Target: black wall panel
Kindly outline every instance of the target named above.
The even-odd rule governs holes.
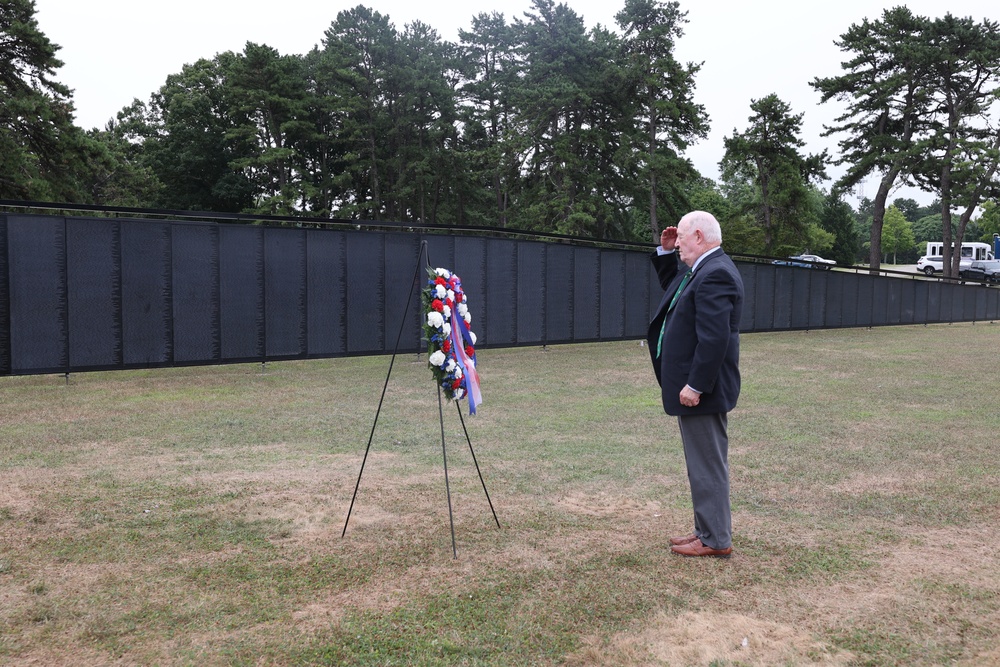
[[[774,270],[774,278],[772,316],[772,327],[776,329],[788,329],[793,327],[793,310],[797,307],[802,308],[806,302],[795,303],[794,285],[798,282],[808,285],[808,281],[811,270],[793,267],[792,270]]]
[[[789,327],[796,329],[805,329],[809,327],[810,303],[810,297],[812,285],[812,278],[821,272],[811,270],[789,272],[793,277],[792,283],[788,290],[790,297]]]
[[[912,283],[917,281],[900,281],[900,283],[896,288],[900,305],[899,324],[911,324],[915,322],[916,303],[917,293]]]
[[[928,310],[929,294],[932,283],[924,281],[911,281],[913,285],[912,293],[913,295],[913,323],[928,322]]]
[[[887,312],[887,323],[891,325],[897,325],[901,323],[903,318],[902,287],[896,280],[889,284],[887,289],[889,305]]]
[[[515,345],[518,341],[517,332],[517,323],[518,311],[516,298],[518,281],[517,264],[518,243],[511,240],[487,239],[487,271],[488,279],[486,290],[489,313],[485,318],[484,328],[480,331],[474,328],[482,345],[505,346]]]
[[[601,258],[600,283],[601,284],[600,333],[601,338],[612,339],[624,337],[625,333],[625,307],[626,297],[625,282],[626,274],[623,251],[602,251]]]
[[[264,229],[265,355],[270,359],[305,357],[307,349],[306,305],[307,297],[305,230]]]
[[[838,327],[843,326],[844,316],[844,291],[846,284],[844,280],[832,279],[827,283],[826,296],[826,300],[827,308],[825,316],[825,322],[826,326]]]
[[[601,274],[601,251],[593,248],[578,248],[575,253],[575,259],[573,269],[573,327],[575,340],[598,340],[600,336]]]
[[[386,288],[383,278],[385,274],[385,238],[380,235],[348,235],[347,240],[347,281],[346,292],[347,314],[347,348],[356,353],[382,353],[385,348],[385,310]]]
[[[455,237],[443,235],[435,235],[422,238],[428,243],[427,253],[428,261],[432,268],[444,268],[452,271],[455,264],[456,255],[455,246],[456,241]],[[411,263],[411,269],[417,260],[417,255],[415,254]]]
[[[987,294],[987,304],[986,311],[983,318],[992,321],[1000,319],[1000,292],[991,289]]]
[[[8,249],[8,233],[7,216],[0,213],[0,375],[9,375],[11,371],[10,336],[10,303]]]
[[[941,316],[943,321],[952,322],[956,311],[960,313],[963,306],[962,299],[962,294],[951,284],[942,285],[942,301]]]
[[[956,285],[954,288],[956,292],[953,299],[952,321],[961,321],[964,317],[964,313],[974,313],[975,307],[975,291]]]
[[[386,293],[384,315],[386,323],[386,332],[382,351],[392,353],[399,339],[399,350],[416,352],[422,335],[423,307],[421,301],[421,291],[426,284],[428,276],[420,254],[421,240],[413,235],[387,234],[385,238],[384,281]]]
[[[219,229],[220,319],[221,359],[228,361],[264,361],[264,283],[263,228],[222,225]]]
[[[810,277],[808,292],[805,296],[806,310],[808,314],[806,328],[820,328],[824,326],[827,307],[829,286],[831,282],[831,273],[824,271],[813,271]]]
[[[862,298],[861,293],[859,276],[854,275],[850,275],[841,280],[841,293],[840,326],[852,327],[863,326],[859,323],[858,316],[859,300]]]
[[[775,310],[776,275],[779,268],[769,265],[755,265],[756,273],[754,284],[755,291],[758,296],[754,305],[754,329],[762,331],[769,331],[775,328],[774,314]]]
[[[121,244],[121,229],[119,221],[109,220],[67,218],[66,224],[68,313],[69,319],[69,366],[82,369],[120,367],[123,363]]]
[[[219,229],[216,225],[196,224],[176,224],[172,230],[172,271],[174,360],[178,363],[203,363],[207,360],[218,361],[222,360],[220,328],[221,304],[219,285]]]
[[[426,241],[429,263],[455,271],[462,278],[480,348],[645,337],[648,322],[663,296],[647,252],[481,237],[285,228],[182,222],[0,215],[0,375],[282,359],[421,350],[424,317],[420,294],[427,280],[421,248]],[[1000,290],[994,288],[740,262],[745,289],[743,332],[997,319],[1000,315]]]
[[[346,234],[338,231],[308,230],[306,234],[307,254],[307,317],[308,355],[319,357],[346,353]]]
[[[650,312],[650,302],[655,299],[654,305],[658,304],[662,292],[657,285],[655,292],[650,290],[646,279],[652,271],[651,264],[647,255],[643,253],[624,252],[626,292],[625,305],[625,336],[630,338],[634,337],[641,338],[645,337],[651,317]]]
[[[472,318],[470,329],[476,336],[478,344],[483,341],[483,333],[489,310],[486,294],[488,257],[486,239],[473,237],[456,237],[454,240],[455,258],[452,270],[460,277]],[[417,320],[422,320],[422,313]],[[424,288],[422,283],[420,289]]]
[[[850,277],[849,281],[855,283],[855,299],[854,326],[871,326],[873,322],[874,292],[871,277],[863,275],[855,275]]]
[[[574,277],[573,256],[574,248],[564,245],[555,245],[547,247],[545,264],[546,268],[545,283],[546,300],[545,317],[546,340],[573,340],[573,281]]]
[[[547,342],[544,330],[544,314],[546,306],[546,292],[544,288],[545,261],[545,245],[537,242],[519,243],[517,249],[517,285],[516,289],[517,317],[517,343],[534,344]]]
[[[872,305],[870,309],[871,315],[871,324],[875,326],[881,326],[889,323],[889,315],[892,305],[889,298],[888,281],[868,277],[871,285]]]
[[[933,283],[928,284],[927,301],[927,322],[936,322],[947,321],[947,316],[943,314],[943,298],[945,285],[941,283]]]
[[[976,319],[979,320],[983,320],[987,319],[987,295],[986,288],[973,293],[973,305],[972,310]]]
[[[173,361],[172,357],[171,246],[172,224],[165,222],[139,221],[123,221],[121,231],[122,253],[122,296],[123,364],[128,367],[143,367],[167,364]]]
[[[23,373],[64,371],[68,366],[68,320],[66,280],[65,220],[59,217],[8,216],[8,234],[10,337],[12,372]]]
[[[755,330],[756,324],[756,296],[758,293],[758,289],[756,285],[758,264],[738,263],[737,267],[740,272],[744,285],[744,297],[743,312],[740,327],[740,331],[748,331]],[[658,305],[658,303],[653,306],[654,312]],[[663,292],[660,289],[659,293],[662,297]]]

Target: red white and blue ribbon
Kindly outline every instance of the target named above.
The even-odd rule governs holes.
[[[463,291],[460,278],[446,269],[428,269],[429,280],[423,294],[426,315],[425,336],[428,343],[428,364],[449,401],[468,397],[470,414],[475,414],[477,406],[483,402],[479,377],[476,367],[475,334],[470,330],[471,316],[469,312],[467,299]]]
[[[476,407],[482,400],[478,374],[476,370],[475,354],[472,337],[463,317],[452,317],[453,322],[451,335],[452,345],[458,365],[462,370],[469,404],[470,414],[476,414]]]

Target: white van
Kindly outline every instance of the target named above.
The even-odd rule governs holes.
[[[990,244],[979,242],[964,242],[961,246],[961,255],[963,259],[968,259],[969,261],[994,259],[993,249]],[[928,242],[926,254],[927,257],[943,257],[944,242]]]

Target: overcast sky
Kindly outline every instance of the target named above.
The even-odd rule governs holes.
[[[500,11],[509,21],[531,9],[530,0],[440,0],[430,3],[407,0],[371,0],[362,3],[337,0],[174,0],[169,3],[150,3],[133,0],[35,0],[40,30],[61,49],[58,54],[64,64],[56,78],[73,89],[79,127],[102,127],[135,98],[145,101],[173,74],[186,64],[230,50],[240,52],[248,41],[269,45],[283,54],[304,54],[319,43],[338,12],[362,4],[388,16],[398,30],[417,19],[437,30],[443,40],[457,41],[459,29],[469,29],[473,15]],[[826,148],[836,157],[836,139],[820,137],[824,125],[832,122],[840,109],[832,103],[820,106],[818,94],[807,84],[815,77],[837,75],[845,55],[832,43],[853,24],[880,17],[884,9],[905,3],[916,14],[937,18],[948,11],[957,16],[1000,20],[1000,4],[993,0],[911,0],[907,2],[882,2],[878,0],[835,0],[820,3],[765,0],[681,0],[689,21],[675,53],[680,61],[704,63],[696,81],[696,100],[704,105],[711,118],[711,135],[687,152],[701,173],[717,179],[724,137],[746,129],[750,102],[774,92],[797,113],[804,113],[802,137],[810,154]],[[613,16],[624,6],[623,0],[576,0],[568,3],[590,28],[598,23],[617,30]],[[895,193],[929,204],[932,197],[911,189]],[[877,186],[873,180],[863,186],[863,194],[872,197]],[[831,177],[842,172],[833,167]]]

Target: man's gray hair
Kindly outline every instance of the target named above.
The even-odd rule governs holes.
[[[680,222],[685,222],[689,225],[691,231],[697,230],[701,232],[706,242],[713,245],[721,244],[722,240],[722,236],[720,224],[712,214],[704,211],[693,211],[683,216]]]

